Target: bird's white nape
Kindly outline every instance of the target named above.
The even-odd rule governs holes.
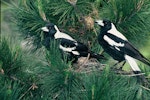
[[[49,29],[46,27],[42,27],[41,29],[46,32],[49,32]]]
[[[104,26],[103,20],[97,20],[95,21],[98,25],[103,26]]]
[[[61,32],[60,31],[56,25],[54,26],[56,30],[55,36],[54,34],[55,39],[62,38],[67,39],[73,41],[75,41],[72,37],[65,33]]]
[[[57,26],[55,24],[54,27],[58,33],[59,32],[60,32]]]
[[[133,71],[139,71],[140,72],[141,71],[136,62],[135,59],[127,55],[125,55],[125,59],[127,60]]]

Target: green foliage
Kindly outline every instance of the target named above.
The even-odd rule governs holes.
[[[62,56],[59,49],[57,45],[58,41],[53,41],[50,45],[50,50],[46,52],[45,59],[38,61],[40,59],[36,58],[33,58],[30,53],[30,57],[28,59],[28,55],[25,51],[24,54],[20,52],[22,56],[17,59],[21,59],[19,65],[15,64],[15,66],[13,67],[21,66],[20,71],[19,69],[15,74],[12,70],[10,75],[8,75],[5,72],[10,69],[5,69],[3,74],[2,70],[4,69],[4,64],[5,66],[10,63],[4,62],[1,58],[0,66],[2,66],[0,71],[0,81],[1,79],[0,86],[0,95],[1,99],[6,100],[18,99],[21,100],[32,100],[30,99],[39,100],[43,100],[47,99],[49,100],[53,99],[62,100],[81,100],[79,99],[88,100],[113,100],[111,99],[118,100],[122,99],[129,100],[142,100],[140,99],[148,100],[150,96],[149,90],[148,90],[139,83],[137,81],[135,77],[131,77],[118,75],[114,74],[109,68],[109,66],[105,66],[107,67],[102,71],[96,70],[98,69],[93,69],[93,71],[86,73],[81,73],[75,70],[70,63],[66,63],[65,58],[66,58],[64,54],[64,60],[62,60]],[[0,48],[5,47],[5,51],[11,50],[11,45],[10,47],[6,40],[3,40],[3,42],[1,42]],[[7,56],[3,56],[3,60],[4,59],[8,61],[9,60]],[[15,75],[17,74],[16,73],[21,73],[19,74]],[[10,51],[10,55],[12,52]],[[25,64],[20,64],[23,63]],[[43,63],[45,64],[40,64]]]
[[[78,24],[79,26],[79,22],[81,24],[79,21],[81,20],[81,16],[82,17],[85,15],[90,14],[88,13],[92,12],[92,5],[88,2],[86,1],[88,0],[80,0],[73,4],[72,4],[68,2],[66,1],[68,0],[58,0],[52,1],[54,0],[49,0],[48,7],[45,7],[45,13],[50,15],[46,15],[49,16],[50,16],[56,19],[54,21],[55,23],[58,22],[58,24],[62,24],[66,26],[66,24],[71,25],[76,25]]]
[[[78,99],[80,98],[76,96],[79,95],[76,93],[80,90],[78,90],[81,85],[78,84],[80,84],[80,80],[79,75],[75,74],[73,69],[69,63],[67,64],[65,60],[66,57],[64,55],[64,62],[62,59],[62,54],[61,56],[60,51],[58,47],[57,45],[56,47],[57,41],[53,41],[55,42],[51,42],[50,46],[50,50],[48,52],[47,50],[46,58],[48,63],[47,67],[43,68],[42,72],[43,76],[40,81],[42,85],[42,90],[44,94],[48,94],[43,96],[48,96],[48,99],[56,99],[60,100],[71,99]]]
[[[78,72],[71,64],[71,62],[66,63],[66,55],[62,55],[58,47],[58,41],[51,41],[50,46],[50,50],[46,50],[42,48],[34,53],[29,53],[29,51],[21,50],[20,45],[13,42],[9,43],[7,39],[1,39],[0,44],[0,99],[5,100],[52,100],[82,100],[126,100],[149,100],[150,96],[149,86],[144,87],[137,81],[136,77],[125,76],[118,74],[116,74],[110,70],[107,64],[102,72],[94,68],[91,72],[83,73]],[[75,37],[86,44],[89,40],[91,42],[90,47],[94,51],[99,52],[101,49],[97,41],[97,33],[95,32],[95,28],[87,28],[86,18],[97,18],[97,14],[102,18],[107,18],[114,22],[117,26],[120,31],[131,40],[133,39],[135,41],[139,40],[142,41],[137,44],[144,43],[143,40],[148,40],[150,19],[149,17],[150,3],[146,0],[129,0],[125,1],[121,0],[77,0],[77,3],[73,4],[69,3],[70,0],[19,0],[17,4],[13,4],[12,8],[13,21],[16,23],[19,30],[22,35],[33,40],[33,44],[38,48],[41,47],[42,35],[43,35],[40,28],[48,22],[52,22],[57,25],[62,31],[67,33]],[[149,74],[149,68],[142,67],[142,71],[146,73],[147,77]],[[11,40],[19,41],[14,38],[19,36],[17,35],[11,35]],[[1,33],[5,34],[6,29]],[[90,20],[92,23],[92,19],[87,19]],[[8,20],[7,23],[10,24]],[[10,27],[14,27],[13,25]]]
[[[22,59],[21,58],[20,60],[21,56],[19,52],[19,50],[14,52],[13,53],[13,49],[12,51],[8,45],[7,41],[4,39],[0,42],[0,55],[1,67],[7,75],[11,75],[9,74],[12,73],[15,75],[20,69],[23,64],[21,62]]]
[[[93,10],[93,5],[85,0],[79,1],[74,5],[73,5],[68,2],[64,0],[46,0],[42,1],[38,0],[19,0],[21,1],[16,5],[15,3],[13,7],[13,12],[14,20],[18,27],[21,33],[27,37],[31,38],[33,40],[33,44],[38,48],[41,47],[41,43],[43,34],[41,32],[41,27],[42,27],[48,22],[52,22],[57,25],[58,23],[58,25],[61,30],[62,28],[68,30],[66,31],[70,31],[66,33],[77,33],[73,35],[79,36],[78,35],[84,34],[86,34],[81,36],[83,37],[78,39],[82,40],[85,36],[86,42],[88,38],[90,42],[93,38],[88,36],[90,35],[94,36],[95,33],[91,31],[87,31],[89,30],[85,27],[86,25],[84,17],[89,15]]]
[[[36,47],[37,48],[41,47],[41,43],[43,35],[41,32],[40,28],[46,24],[47,22],[51,22],[57,25],[61,30],[65,31],[69,34],[74,35],[78,40],[83,42],[83,43],[87,44],[87,41],[92,41],[91,47],[94,47],[93,44],[97,44],[99,43],[95,42],[97,39],[97,33],[95,33],[93,25],[94,25],[93,20],[94,19],[87,19],[89,18],[93,18],[97,19],[98,15],[103,19],[109,19],[113,22],[114,22],[118,29],[120,31],[132,42],[137,44],[140,45],[140,46],[150,38],[149,36],[150,26],[149,28],[150,21],[149,14],[150,7],[149,0],[129,0],[125,2],[122,0],[110,0],[112,1],[104,0],[77,0],[78,1],[74,3],[72,2],[76,0],[42,0],[44,1],[36,0],[20,0],[18,4],[13,7],[13,11],[14,19],[20,31],[27,37],[32,37],[33,43]],[[99,46],[96,47],[99,48]]]
[[[37,48],[41,47],[41,43],[40,43],[42,38],[41,37],[41,27],[45,25],[46,23],[43,19],[41,13],[40,4],[38,4],[38,1],[33,0],[29,0],[23,1],[25,0],[20,0],[20,2],[18,2],[18,5],[14,4],[12,11],[14,12],[13,14],[15,23],[17,24],[18,28],[19,31],[24,34],[26,38],[31,37],[34,42],[33,43],[33,44],[38,47]]]
[[[1,90],[0,91],[0,98],[3,100],[13,100],[13,99],[17,100],[21,94],[22,88],[24,87],[19,86],[19,83],[15,82],[9,81],[3,78],[0,78],[2,82],[3,81],[5,82],[0,83]]]
[[[3,100],[14,100],[19,99],[19,100],[23,98],[29,99],[33,96],[36,98],[40,98],[39,95],[36,96],[37,93],[38,95],[41,91],[40,90],[38,91],[33,91],[37,89],[35,84],[39,84],[35,82],[38,80],[36,74],[32,72],[33,70],[31,70],[33,66],[31,68],[30,64],[28,64],[29,62],[26,62],[27,58],[27,53],[24,61],[23,58],[23,51],[22,53],[21,49],[17,49],[20,48],[14,44],[13,45],[9,45],[12,44],[8,42],[8,40],[2,38],[2,39],[0,42],[0,81],[1,79],[0,86],[0,98]],[[31,62],[35,61],[33,59],[31,60],[30,58],[30,62],[33,61]],[[28,66],[30,66],[30,71],[28,68],[27,70]],[[36,70],[33,71],[37,72],[36,71]]]
[[[145,100],[149,100],[148,99],[150,95],[147,95],[148,93],[150,91],[147,91],[141,88],[138,83],[137,83],[135,78],[131,77],[131,78],[123,76],[118,76],[114,74],[109,70],[105,70],[101,73],[98,72],[94,73],[87,74],[83,77],[84,81],[83,79],[85,89],[85,93],[88,97],[88,100],[118,100],[122,99],[127,100],[136,100],[144,98]],[[143,92],[139,95],[138,92],[141,91]],[[146,98],[145,95],[146,95],[148,96]]]

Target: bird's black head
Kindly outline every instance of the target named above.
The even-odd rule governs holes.
[[[47,24],[43,27],[41,28],[44,33],[45,36],[50,37],[54,37],[55,33],[57,32],[56,28],[57,26],[52,23],[49,23]]]
[[[94,22],[97,23],[101,28],[106,30],[107,31],[111,29],[112,25],[111,26],[111,21],[107,20],[98,20]]]
[[[43,45],[48,49],[49,49],[51,40],[55,39],[54,38],[55,33],[57,32],[56,28],[58,27],[52,23],[49,23],[47,24],[43,27],[40,29],[42,30],[44,34],[43,35],[42,45]]]

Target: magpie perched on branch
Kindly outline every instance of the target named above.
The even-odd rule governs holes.
[[[41,28],[43,30],[44,34],[44,38],[46,41],[44,44],[46,48],[49,48],[50,40],[53,39],[58,40],[60,41],[59,45],[60,51],[61,49],[64,53],[68,53],[69,55],[70,57],[71,55],[70,59],[74,58],[73,59],[73,62],[76,62],[77,61],[79,57],[87,57],[89,54],[89,57],[99,59],[104,59],[104,56],[97,53],[95,53],[92,51],[90,51],[88,47],[82,43],[77,41],[73,38],[67,34],[62,32],[61,33],[57,26],[52,23],[48,23],[50,24],[45,24],[47,25]]]
[[[115,26],[111,21],[107,20],[98,20],[94,22],[97,23],[101,28],[100,33],[98,37],[98,41],[99,43],[103,48],[105,52],[109,54],[112,58],[118,61],[119,62],[114,65],[116,65],[121,62],[125,61],[125,62],[127,61],[130,65],[132,69],[135,74],[141,73],[141,71],[137,64],[135,60],[136,59],[148,65],[149,67],[150,65],[150,61],[141,54],[127,39],[126,37],[117,30]]]

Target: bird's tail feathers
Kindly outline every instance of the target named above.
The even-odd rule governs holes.
[[[106,60],[106,58],[102,55],[91,51],[89,52],[90,54],[90,58],[96,58],[98,60],[102,59]]]
[[[135,59],[127,55],[125,55],[125,58],[128,62],[134,72],[141,72],[141,71],[136,62]]]
[[[139,59],[141,61],[149,66],[150,66],[150,60],[146,59],[148,58],[142,57],[143,58]]]

